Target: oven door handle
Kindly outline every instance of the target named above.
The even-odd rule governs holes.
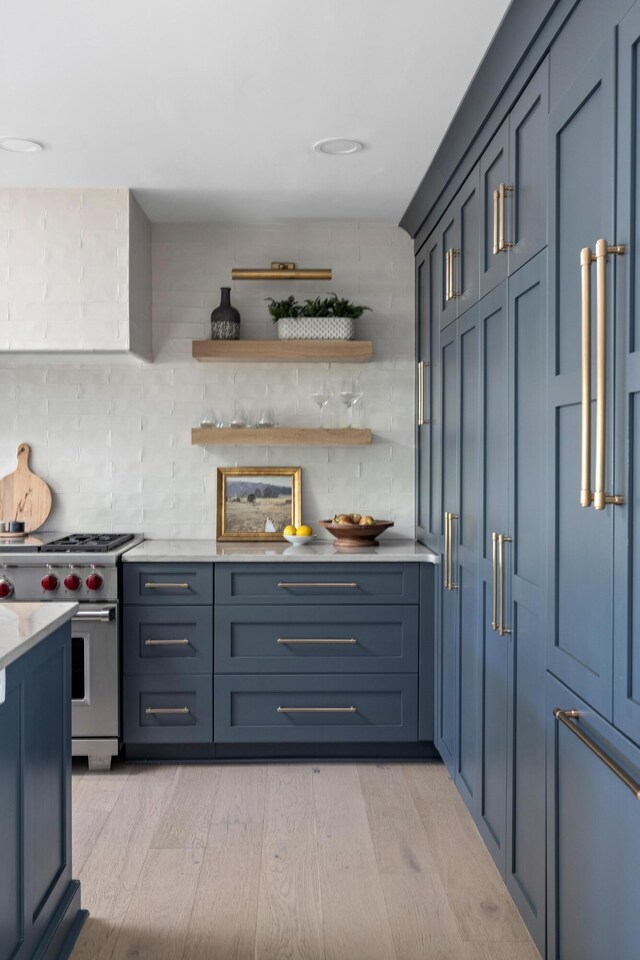
[[[109,622],[115,619],[115,607],[109,607],[109,608],[94,610],[80,610],[71,618],[75,621]]]

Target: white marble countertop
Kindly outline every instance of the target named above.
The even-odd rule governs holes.
[[[296,562],[329,561],[352,562],[417,562],[438,563],[438,556],[425,546],[412,540],[381,540],[378,545],[352,548],[338,546],[332,541],[318,541],[297,547],[286,543],[220,543],[208,540],[178,540],[146,540],[123,554],[122,562],[278,562],[289,561]]]
[[[70,619],[78,608],[78,604],[73,602],[5,602],[0,607],[0,670],[4,669],[35,646],[57,628]]]

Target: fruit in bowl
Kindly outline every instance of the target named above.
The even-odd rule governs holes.
[[[293,545],[302,545],[311,541],[314,537],[313,529],[309,524],[304,524],[297,527],[290,525],[285,526],[283,533],[283,538]]]
[[[347,546],[369,546],[375,543],[378,536],[390,527],[394,525],[392,521],[378,520],[369,515],[361,515],[357,513],[347,514],[335,514],[333,520],[319,521],[320,525],[334,536],[340,545]]]

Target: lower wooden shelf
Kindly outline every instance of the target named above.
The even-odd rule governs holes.
[[[296,363],[317,362],[338,362],[365,363],[372,359],[372,341],[277,340],[197,340],[192,343],[192,357],[201,362],[292,362]]]
[[[241,445],[264,446],[305,446],[368,445],[372,443],[372,434],[370,429],[350,428],[240,428],[211,428],[197,427],[192,429],[191,441],[193,445]]]

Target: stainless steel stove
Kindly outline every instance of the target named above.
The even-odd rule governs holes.
[[[21,538],[8,538],[0,541],[0,601],[26,601],[73,600],[81,604],[72,621],[72,749],[73,755],[88,756],[89,769],[109,769],[112,757],[118,754],[120,746],[120,691],[119,658],[120,615],[119,606],[120,560],[122,553],[144,540],[140,534],[78,534],[38,533]]]

